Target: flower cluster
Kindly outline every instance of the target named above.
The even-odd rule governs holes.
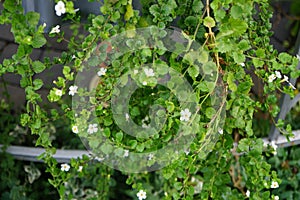
[[[277,71],[274,72],[276,73],[271,74],[268,78],[268,82],[271,83],[276,79],[279,78],[277,79],[282,79],[281,81],[279,82],[286,82],[294,89],[296,89],[293,84],[292,85],[289,81],[289,78],[285,75],[283,75],[283,79],[282,78],[282,76],[281,72]]]

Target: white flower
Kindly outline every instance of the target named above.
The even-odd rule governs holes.
[[[281,79],[282,77],[281,73],[279,71],[275,71],[275,74],[277,78]]]
[[[76,125],[72,127],[72,132],[76,134],[80,131],[78,131],[78,125],[77,127]]]
[[[147,198],[146,193],[144,190],[140,190],[137,194],[138,199],[141,200],[146,199]]]
[[[277,150],[278,147],[274,141],[271,142],[271,147],[275,150]]]
[[[60,16],[66,12],[66,10],[65,5],[63,1],[59,1],[55,6],[56,15],[59,16]]]
[[[147,68],[145,69],[144,70],[144,71],[147,77],[151,77],[154,76],[154,72],[153,69],[149,69]]]
[[[180,115],[180,121],[189,121],[191,114],[191,113],[187,107],[186,109],[181,111],[180,113],[181,117]]]
[[[250,195],[250,191],[248,189],[246,192],[246,195],[249,199]]]
[[[82,172],[83,168],[83,166],[79,166],[78,170],[76,171],[81,172]]]
[[[147,82],[145,81],[144,80],[142,84],[144,85],[147,85]]]
[[[77,92],[78,86],[74,85],[75,86],[70,86],[69,89],[69,95],[74,96]]]
[[[42,27],[43,26],[45,28],[47,26],[46,23],[43,23]]]
[[[91,134],[97,132],[98,131],[97,124],[89,124],[89,126],[87,132]]]
[[[150,128],[150,125],[145,124],[147,123],[142,123],[142,128]]]
[[[126,113],[125,116],[126,121],[129,121],[130,117],[128,113]]]
[[[268,82],[272,83],[270,82],[272,82],[276,79],[276,75],[274,74],[270,75],[268,78]]]
[[[297,89],[293,86],[295,85],[293,85],[289,82],[288,81],[289,85],[293,88],[291,89],[295,89],[293,90]]]
[[[284,74],[283,79],[281,82],[285,81],[286,82],[293,88],[291,89],[296,89],[293,84],[290,83],[288,79],[290,79],[285,75]]]
[[[100,162],[101,162],[106,158],[100,157],[95,157],[94,159]]]
[[[75,59],[77,57],[74,55],[72,55],[72,59]]]
[[[50,34],[53,34],[61,32],[60,31],[60,25],[57,25],[51,29]]]
[[[271,188],[278,188],[279,186],[278,182],[276,181],[272,181],[271,186]]]
[[[73,12],[77,12],[81,9],[78,8],[73,10],[75,11]]]
[[[134,70],[134,73],[135,75],[138,74],[138,70]]]
[[[223,129],[219,129],[218,132],[218,133],[222,135],[223,133]]]
[[[101,68],[100,71],[97,72],[98,77],[99,76],[102,76],[106,74],[107,69],[105,68]]]
[[[55,94],[58,96],[62,96],[62,90],[56,89]]]
[[[129,150],[124,150],[124,154],[123,157],[128,157],[129,155]]]
[[[148,160],[152,160],[154,156],[151,152],[148,157]]]
[[[69,171],[70,167],[70,165],[65,163],[66,164],[61,164],[61,171]]]
[[[274,196],[274,200],[279,200],[279,196]]]
[[[190,152],[189,149],[185,149],[187,150],[184,150],[184,152],[187,156]]]
[[[240,63],[240,64],[243,68],[245,65],[245,63]]]

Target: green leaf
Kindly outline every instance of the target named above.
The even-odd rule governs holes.
[[[253,58],[252,60],[254,65],[256,68],[261,67],[264,65],[264,61],[260,60],[257,58]]]
[[[241,40],[238,45],[238,49],[242,51],[245,51],[251,48],[251,47],[248,41],[246,40]]]
[[[143,152],[145,147],[144,144],[145,143],[141,143],[136,146],[136,150],[139,152]]]
[[[196,13],[202,13],[202,8],[203,10],[204,6],[201,0],[194,0],[192,6],[192,10]]]
[[[41,62],[39,61],[34,61],[32,64],[33,71],[36,73],[39,73],[45,70],[46,66]]]
[[[240,63],[244,63],[246,59],[245,55],[241,53],[233,52],[233,56],[235,63],[239,64]]]
[[[230,12],[232,17],[236,19],[241,18],[243,14],[243,11],[241,7],[236,5],[233,5]]]
[[[217,68],[216,64],[212,61],[208,61],[208,62],[203,64],[203,72],[206,74],[211,75],[211,73],[217,70]]]
[[[231,89],[234,93],[237,89],[237,87],[235,83],[234,82],[235,78],[234,80],[234,76],[233,72],[229,72],[227,77],[227,81],[230,91]]]
[[[116,22],[120,17],[120,12],[119,11],[115,11],[111,16],[111,21]]]
[[[245,138],[244,138],[240,140],[238,144],[238,151],[241,152],[248,152],[250,147],[249,144],[250,144],[249,140],[251,139]]]
[[[106,127],[103,132],[103,135],[108,138],[109,136],[110,138],[111,131],[110,133],[110,129]]]
[[[113,150],[113,149],[112,145],[108,144],[109,143],[104,143],[100,148],[102,152],[106,154],[110,154]]]
[[[283,63],[287,63],[291,62],[293,57],[287,53],[283,52],[279,54],[278,59]]]
[[[40,14],[36,12],[28,12],[25,17],[28,24],[31,28],[35,28],[38,24],[40,16]]]
[[[188,70],[189,75],[194,79],[199,75],[199,67],[198,67],[194,65],[193,65],[189,67]]]
[[[194,16],[188,16],[184,21],[185,25],[188,26],[196,26],[197,25],[198,19]]]
[[[41,34],[35,34],[32,40],[32,46],[35,48],[40,48],[45,45],[47,41],[43,35]]]
[[[117,142],[121,142],[123,138],[123,131],[122,133],[121,131],[117,133],[116,136],[116,140]]]
[[[166,102],[168,112],[173,112],[175,107],[173,102],[168,102],[170,101]]]
[[[34,89],[35,90],[39,90],[43,85],[43,81],[40,79],[36,79],[33,81]]]
[[[199,50],[201,51],[200,55],[197,56],[197,60],[201,63],[203,64],[208,62],[209,58],[209,56],[208,52],[204,50]]]
[[[216,114],[216,110],[213,108],[212,107],[208,107],[207,109],[206,107],[205,113],[206,117],[210,119],[212,119],[212,117]]]
[[[110,117],[110,116],[106,117],[104,119],[104,126],[108,126],[112,125],[113,121]]]
[[[126,7],[126,12],[124,16],[125,21],[127,21],[132,17],[134,16],[134,12],[133,8],[131,4],[127,4]]]
[[[176,182],[174,183],[174,187],[176,190],[180,190],[182,187],[182,183],[180,182]]]
[[[137,145],[137,141],[135,140],[130,140],[128,143],[128,144],[130,147],[130,148],[134,149]]]
[[[259,58],[265,58],[265,50],[260,48],[256,50],[256,56]]]
[[[213,18],[209,16],[206,16],[204,19],[204,23],[203,21],[204,26],[211,28],[215,27],[215,22]]]

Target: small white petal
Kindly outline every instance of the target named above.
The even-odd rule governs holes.
[[[66,10],[64,2],[60,1],[55,5],[55,7],[56,15],[58,16],[62,16],[60,15],[65,14]]]
[[[278,182],[274,181],[272,181],[271,186],[271,188],[275,189],[273,188],[278,188],[279,186]]]
[[[274,74],[270,75],[268,78],[268,82],[272,83],[270,82],[272,82],[276,79],[276,75]]]
[[[129,150],[125,150],[124,153],[123,157],[128,157],[129,155]]]
[[[141,200],[146,199],[147,198],[146,193],[144,190],[140,190],[137,194],[138,199]]]
[[[51,29],[51,30],[49,34],[61,33],[60,32],[60,26],[58,25],[56,26]]]
[[[73,126],[72,128],[72,132],[76,134],[80,131],[78,131],[78,126]]]
[[[81,172],[82,172],[83,168],[83,166],[79,166],[78,170],[76,171]]]
[[[100,72],[99,70],[97,73],[98,76],[102,76],[106,74],[107,69],[105,68],[100,68]]]
[[[149,69],[148,68],[144,69],[144,71],[147,77],[151,77],[155,75],[153,69]]]
[[[62,96],[62,90],[56,89],[55,94],[58,96]]]
[[[277,78],[281,79],[282,77],[281,73],[279,71],[275,71],[275,74]]]
[[[75,84],[74,86],[70,86],[69,89],[69,95],[74,96],[77,92],[78,88]]]
[[[250,192],[251,191],[247,190],[246,195],[249,199],[250,196]]]
[[[61,171],[69,171],[70,167],[70,165],[65,163],[66,164],[61,164]]]

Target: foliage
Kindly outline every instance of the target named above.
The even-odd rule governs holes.
[[[80,20],[80,11],[76,12],[72,1],[63,0],[66,9],[62,19],[70,21],[73,34],[68,41],[68,50],[56,59],[32,60],[30,56],[34,49],[44,47],[47,42],[44,32],[45,24],[39,24],[39,14],[34,12],[23,13],[20,0],[5,0],[0,17],[0,24],[11,24],[11,30],[18,45],[17,53],[0,64],[0,74],[13,73],[21,76],[20,85],[26,93],[26,105],[18,123],[29,130],[30,134],[36,137],[35,145],[44,147],[47,151],[39,157],[46,163],[40,168],[50,174],[49,183],[56,189],[60,199],[117,199],[119,194],[133,199],[140,190],[146,191],[148,199],[242,199],[248,196],[252,199],[274,199],[281,189],[273,193],[273,183],[281,183],[282,171],[278,175],[268,162],[263,152],[265,148],[260,136],[264,134],[254,131],[253,122],[262,118],[274,123],[279,110],[277,98],[284,92],[294,97],[295,93],[288,79],[298,77],[300,72],[295,69],[299,59],[286,53],[279,53],[270,45],[271,27],[269,20],[272,16],[268,0],[215,0],[211,1],[169,0],[164,1],[142,0],[142,14],[133,8],[132,0],[105,0],[99,9],[103,15],[90,15],[84,27],[89,34],[85,36],[78,33],[78,29],[82,26]],[[142,89],[137,90],[130,99],[128,115],[140,126],[152,124],[147,117],[150,105],[156,104],[166,108],[166,112],[156,112],[160,115],[167,115],[167,120],[160,132],[146,139],[141,132],[136,138],[123,132],[114,120],[113,111],[110,107],[114,88],[119,82],[124,86],[131,80],[119,78],[125,74],[140,69],[135,67],[148,63],[153,63],[154,76],[150,72],[131,74],[133,78]],[[111,145],[102,142],[103,137],[115,142],[118,147],[137,153],[151,152],[167,146],[169,141],[175,138],[180,125],[188,135],[193,131],[195,137],[189,148],[179,152],[166,152],[165,160],[174,158],[173,162],[164,168],[154,172],[134,173],[119,172],[104,165],[102,153],[124,158],[125,152],[121,150],[113,151]],[[95,95],[88,99],[97,118],[93,121],[99,128],[91,127],[86,123],[91,116],[91,110],[85,110],[77,117],[68,97],[70,86],[74,86],[75,77],[87,67],[96,67],[101,71],[100,80],[94,89]],[[167,46],[159,41],[151,48],[145,48],[135,52],[128,52],[110,62],[108,56],[117,56],[118,49],[110,48],[110,39],[119,34],[126,33],[123,47],[134,49],[143,43],[129,38],[137,38],[138,29],[143,27],[154,27],[148,39],[157,41],[167,34],[164,29],[180,29],[183,36],[184,46],[177,45],[173,52],[166,51]],[[191,130],[181,118],[183,109],[179,95],[172,94],[176,88],[170,84],[166,87],[158,85],[156,80],[171,72],[182,74],[173,81],[182,85],[185,78],[192,87],[196,96],[189,96],[186,100],[196,99],[197,114],[188,119],[193,125]],[[83,148],[77,137],[88,138],[89,146],[100,151],[94,156],[70,161],[70,170],[63,170],[52,156],[59,147]],[[54,81],[55,86],[49,90],[48,98],[51,103],[59,105],[58,109],[48,109],[41,106],[42,99],[38,92],[44,85],[42,80],[33,77],[57,64],[62,65],[63,76]],[[15,176],[11,184],[1,186],[1,190],[11,190],[10,194],[4,192],[2,198],[22,199],[22,196],[6,197],[10,195],[27,193],[27,184],[21,186]],[[52,142],[51,124],[72,137],[77,138],[74,142],[66,144]],[[58,27],[48,34],[59,42],[66,40],[64,32]],[[1,163],[1,169],[5,170],[13,168],[15,161],[3,154],[8,163]],[[263,83],[261,93],[255,94],[253,76]],[[79,87],[74,97],[91,97],[90,93]],[[281,122],[278,127],[287,138],[292,131]],[[159,164],[160,160],[150,157],[146,162],[147,168]],[[219,86],[224,86],[225,90],[218,94],[219,98],[212,98]],[[201,154],[204,143],[209,151],[207,155]],[[76,127],[79,131],[78,135],[70,131]],[[216,129],[217,125],[221,125],[224,119],[223,129]],[[165,65],[173,71],[167,72]],[[206,140],[214,140],[213,145]],[[227,110],[224,118],[223,108]],[[214,103],[220,108],[215,110]],[[226,97],[226,104],[221,100]]]

